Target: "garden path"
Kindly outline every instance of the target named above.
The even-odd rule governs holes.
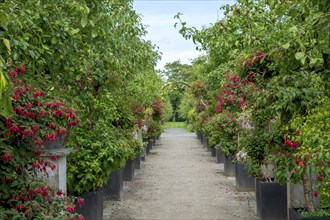
[[[166,129],[161,138],[153,148],[142,165],[141,170],[138,171],[132,182],[125,182],[124,187],[125,192],[122,201],[105,201],[104,219],[212,219],[233,220],[237,219],[252,220],[257,219],[255,200],[253,193],[246,193],[238,192],[235,188],[235,179],[232,177],[227,177],[223,175],[223,165],[215,164],[215,158],[210,155],[197,139],[195,134],[180,128]]]

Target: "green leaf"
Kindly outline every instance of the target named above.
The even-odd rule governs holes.
[[[283,44],[282,47],[282,48],[287,49],[290,47],[290,43],[285,43],[287,44]]]
[[[77,34],[80,30],[79,28],[73,28],[75,29],[71,29],[70,32],[71,35]]]
[[[11,51],[10,44],[9,40],[4,38],[3,37],[3,42],[9,52]]]
[[[0,101],[1,106],[2,106],[0,110],[4,115],[9,116],[13,114],[14,112],[13,113],[12,103],[10,97],[11,96],[6,95],[2,97]]]
[[[81,20],[81,26],[84,28],[87,24],[88,23],[88,19],[85,17],[84,16]]]
[[[298,52],[295,54],[295,58],[298,60],[302,60],[304,58],[305,54],[304,52]]]

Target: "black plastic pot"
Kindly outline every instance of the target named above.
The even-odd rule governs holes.
[[[146,155],[147,154],[146,150],[146,146],[145,146],[142,153],[141,154],[141,161],[145,161]]]
[[[275,182],[267,182],[256,180],[256,195],[257,209],[257,213],[260,219],[261,220],[287,220],[287,184],[281,185]]]
[[[243,192],[254,191],[255,189],[255,181],[248,173],[248,169],[246,164],[238,162],[237,164],[236,162],[236,187],[238,191]]]
[[[197,131],[197,137],[199,141],[200,139],[200,142],[202,138],[202,134],[200,130]]]
[[[124,181],[132,181],[134,177],[134,173],[135,161],[134,159],[130,159],[126,161],[126,164],[124,168],[124,178],[123,176]]]
[[[203,133],[203,146],[206,148],[210,147],[208,145],[208,141],[206,137],[205,137]]]
[[[203,133],[201,133],[201,142],[204,148],[205,147],[205,143],[204,145],[205,141],[205,137]]]
[[[84,204],[81,206],[77,205],[76,208],[76,212],[83,215],[85,220],[93,220],[97,219],[98,220],[102,220],[103,218],[103,200],[104,202],[103,194],[103,190],[101,187],[99,190],[95,191],[87,192],[83,193],[80,197],[84,199]]]
[[[297,209],[289,208],[289,220],[330,220],[330,217],[303,217],[295,210]]]
[[[146,148],[146,153],[149,154],[150,154],[150,150],[152,149],[152,142],[150,141],[149,140]]]
[[[216,148],[216,160],[218,164],[223,163],[224,163],[225,159],[224,155],[223,155],[219,149],[220,148]]]
[[[123,169],[121,168],[110,173],[108,183],[103,187],[105,199],[116,200],[118,201],[121,200],[123,193]]]
[[[224,174],[227,176],[235,176],[235,168],[236,164],[232,162],[230,155],[228,158],[226,155],[224,163]]]
[[[212,157],[216,157],[216,148],[215,147],[211,147],[211,155]]]
[[[140,169],[141,167],[141,153],[137,155],[134,160],[134,168],[136,169]]]

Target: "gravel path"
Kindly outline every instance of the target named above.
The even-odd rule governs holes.
[[[235,188],[235,178],[223,176],[223,165],[216,164],[214,159],[206,149],[202,147],[195,134],[179,128],[173,128],[165,131],[142,165],[141,170],[138,171],[132,182],[125,182],[124,187],[125,192],[122,201],[105,201],[104,219],[202,219],[212,219],[233,220],[237,219],[252,220],[257,219],[254,193],[244,193],[238,192]]]

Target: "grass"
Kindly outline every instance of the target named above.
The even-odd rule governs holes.
[[[164,126],[165,130],[167,128],[186,128],[186,123],[184,122],[166,122]]]

